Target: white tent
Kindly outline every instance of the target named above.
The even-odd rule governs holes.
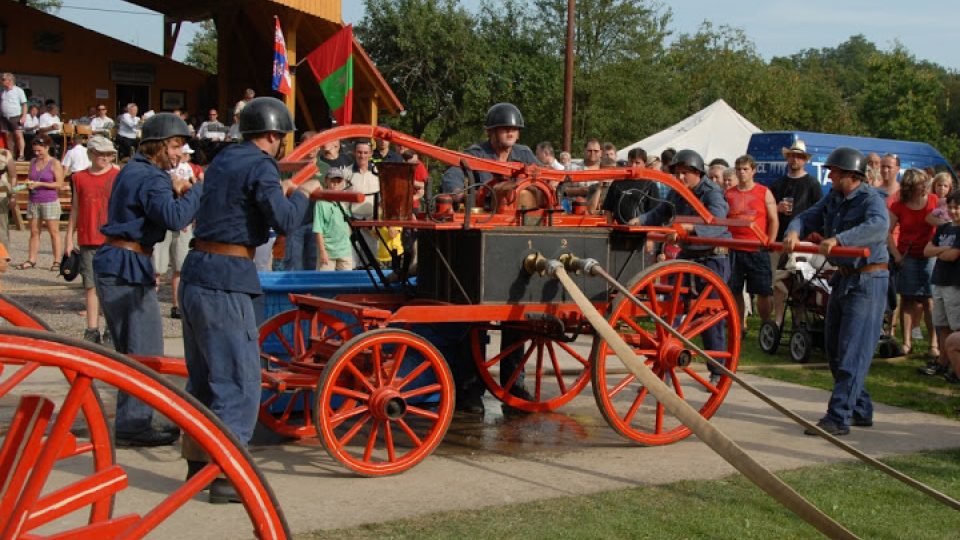
[[[618,159],[626,160],[629,150],[638,147],[643,148],[650,155],[658,155],[669,146],[677,150],[686,149],[694,149],[708,162],[715,158],[724,158],[732,165],[735,159],[746,152],[751,134],[762,131],[721,99],[674,125],[620,150],[617,155]]]

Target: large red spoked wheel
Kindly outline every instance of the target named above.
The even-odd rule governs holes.
[[[84,423],[75,427],[73,432],[85,438],[74,442],[73,455],[90,455],[94,473],[99,473],[113,466],[115,462],[114,450],[109,425],[102,401],[96,389],[91,387],[83,396],[80,407]],[[14,326],[42,331],[51,331],[50,327],[23,306],[0,293],[0,319]],[[0,375],[3,375],[5,365],[11,366],[14,371],[0,381],[0,399],[6,397],[16,387],[33,374],[41,367],[41,363],[26,361],[19,363],[11,359],[4,359],[0,364]],[[89,522],[93,523],[108,520],[112,514],[113,498],[111,494],[94,502],[90,507]],[[61,370],[68,381],[74,381],[75,374],[68,370]]]
[[[287,377],[291,384],[277,390],[261,402],[258,418],[260,423],[272,431],[286,437],[297,438],[312,437],[316,435],[315,425],[312,419],[313,392],[327,359],[346,341],[353,335],[353,331],[341,320],[324,312],[295,309],[280,313],[266,321],[260,327],[259,342],[263,367],[266,372],[282,370],[288,374],[298,374],[294,377]]]
[[[416,334],[403,329],[385,328],[362,333],[345,343],[329,361],[319,385],[313,407],[318,433],[325,448],[332,457],[357,473],[368,476],[379,476],[400,473],[419,463],[437,447],[448,429],[453,414],[454,387],[451,373],[444,359],[432,344]]]
[[[563,334],[562,324],[558,321],[551,322],[531,322],[476,324],[471,329],[471,343],[474,361],[481,377],[489,391],[505,404],[520,410],[531,412],[553,411],[568,402],[581,392],[590,380],[589,336],[579,337],[579,348],[576,340],[570,342]],[[520,397],[511,392],[521,381],[528,394]],[[517,365],[506,371],[504,360],[511,356],[518,359]]]
[[[633,280],[627,287],[640,301],[686,338],[702,348],[710,356],[733,371],[737,368],[740,346],[740,328],[734,299],[723,280],[705,266],[689,261],[675,260],[654,265]],[[614,304],[608,320],[617,332],[662,380],[706,418],[710,418],[720,406],[731,385],[731,378],[724,376],[715,384],[711,384],[709,374],[696,354],[628,298],[619,298]],[[657,445],[675,442],[689,435],[691,430],[665,412],[664,406],[653,397],[626,368],[605,341],[598,337],[593,353],[593,390],[600,411],[614,430],[626,437],[645,445]],[[711,331],[723,336],[722,343],[704,344],[704,334]]]
[[[155,529],[198,494],[218,475],[224,475],[236,488],[257,538],[289,538],[289,532],[276,498],[248,454],[217,418],[192,397],[159,378],[149,369],[121,355],[85,343],[46,332],[18,329],[2,329],[0,333],[0,363],[20,365],[33,363],[70,372],[73,378],[59,408],[49,397],[22,393],[0,449],[0,506],[0,538],[17,538],[32,532],[56,533],[65,538],[85,538],[142,537]],[[77,479],[77,465],[71,462],[78,444],[70,430],[81,407],[95,384],[110,386],[129,393],[174,422],[210,456],[212,462],[189,481],[158,482],[154,474],[146,478],[130,477],[121,465],[114,465]],[[132,513],[79,525],[71,514],[123,495],[133,485],[155,493],[169,485],[173,491],[161,499],[124,499],[124,506]],[[29,393],[45,385],[30,385]]]

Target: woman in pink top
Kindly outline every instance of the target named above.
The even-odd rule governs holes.
[[[918,321],[922,314],[930,339],[930,356],[939,356],[939,350],[932,322],[931,277],[935,260],[923,256],[923,249],[933,236],[934,227],[927,222],[927,216],[937,207],[937,197],[930,193],[931,184],[929,176],[919,169],[909,169],[903,175],[897,199],[890,206],[890,233],[888,244],[891,256],[899,268],[896,280],[897,291],[901,296],[904,342],[904,349],[908,354],[912,347],[911,331],[914,321]],[[899,237],[894,237],[894,229],[899,225]]]
[[[59,190],[64,186],[64,172],[60,161],[48,154],[52,142],[50,135],[39,134],[31,141],[35,157],[31,162],[26,185],[30,192],[27,213],[30,225],[30,231],[28,259],[16,266],[17,270],[23,270],[36,267],[40,244],[40,221],[43,220],[51,238],[53,258],[50,270],[58,272],[62,255],[62,247],[59,229],[61,210],[59,199]]]

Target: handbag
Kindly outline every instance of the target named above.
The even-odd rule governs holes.
[[[76,279],[80,272],[81,256],[80,251],[75,249],[68,253],[65,253],[61,261],[60,268],[60,274],[67,282],[71,282]]]

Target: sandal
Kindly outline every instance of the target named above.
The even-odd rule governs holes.
[[[53,262],[49,270],[53,272],[56,272],[60,270],[60,263],[58,262]]]
[[[36,262],[34,261],[28,261],[30,260],[20,263],[14,267],[18,270],[24,270],[34,268],[36,267]]]

